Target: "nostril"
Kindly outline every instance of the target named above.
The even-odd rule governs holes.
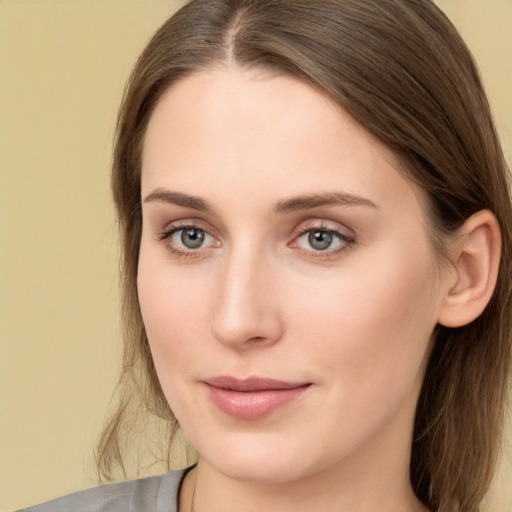
[[[248,339],[247,339],[246,343],[250,344],[248,345],[253,345],[260,346],[266,344],[265,342],[270,340],[268,338],[264,336],[255,336]]]

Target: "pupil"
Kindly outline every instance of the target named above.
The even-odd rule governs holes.
[[[310,246],[317,250],[326,250],[331,245],[333,236],[331,232],[325,231],[316,230],[311,232],[308,237]]]
[[[192,249],[197,248],[201,246],[204,240],[205,235],[204,231],[191,228],[182,231],[181,240],[184,245],[188,248]]]

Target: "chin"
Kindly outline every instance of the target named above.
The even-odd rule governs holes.
[[[289,482],[300,479],[304,474],[296,469],[291,472],[289,464],[285,461],[281,460],[269,461],[267,460],[263,461],[236,460],[232,461],[224,461],[220,464],[217,464],[217,469],[223,474],[228,477],[241,482],[246,482],[264,484],[280,484]]]
[[[249,440],[243,436],[230,442],[227,448],[223,449],[222,444],[217,444],[212,450],[212,446],[206,447],[204,452],[199,451],[202,457],[218,471],[228,477],[238,481],[271,484],[285,483],[295,481],[318,471],[314,460],[308,461],[307,455],[304,451],[304,447],[292,442],[287,442],[278,436],[268,434],[263,436],[267,439]]]

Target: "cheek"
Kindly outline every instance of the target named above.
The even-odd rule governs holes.
[[[205,305],[200,304],[201,299],[209,294],[197,290],[198,283],[185,277],[179,272],[170,272],[170,265],[161,262],[148,251],[149,255],[141,248],[138,272],[138,295],[142,315],[151,350],[157,371],[161,379],[165,378],[164,372],[160,370],[174,365],[183,364],[183,359],[188,357],[191,361],[196,350],[194,341],[203,338],[204,334],[201,330],[204,324],[200,321],[200,317],[205,315]]]
[[[138,294],[143,319],[156,371],[164,394],[175,416],[182,425],[202,424],[202,418],[198,416],[195,405],[196,401],[187,383],[193,373],[198,357],[201,353],[200,340],[205,339],[204,324],[199,318],[205,315],[206,305],[199,302],[209,295],[197,290],[193,281],[183,278],[179,272],[169,272],[169,265],[161,264],[153,258],[147,257],[141,252],[138,275]]]
[[[343,396],[358,397],[359,401],[375,401],[384,395],[390,398],[390,390],[396,390],[397,396],[406,394],[413,383],[421,377],[431,335],[436,323],[437,307],[433,290],[433,273],[430,255],[427,249],[397,259],[397,251],[384,252],[367,264],[364,259],[358,260],[356,264],[350,265],[331,280],[307,284],[307,294],[297,292],[289,295],[294,298],[294,303],[287,309],[295,315],[296,337],[304,340],[307,358],[318,361],[326,369],[325,378],[337,382],[338,390]]]

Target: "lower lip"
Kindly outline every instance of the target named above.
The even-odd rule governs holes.
[[[294,388],[286,389],[275,389],[251,391],[238,391],[215,387],[207,384],[210,398],[214,405],[222,412],[237,419],[246,420],[256,420],[264,418],[302,395],[310,386],[310,384]]]

